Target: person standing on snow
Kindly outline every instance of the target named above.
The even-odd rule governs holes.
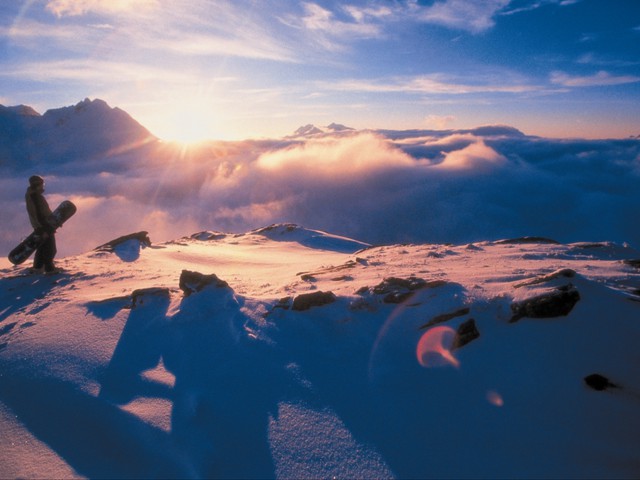
[[[55,237],[55,228],[50,225],[47,220],[52,212],[43,194],[45,190],[45,184],[44,180],[41,176],[35,175],[29,178],[29,184],[25,196],[26,206],[30,222],[35,231],[46,238],[43,244],[36,250],[33,267],[34,272],[56,273],[60,271],[54,265],[54,259],[57,252]]]

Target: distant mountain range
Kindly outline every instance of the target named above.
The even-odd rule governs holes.
[[[420,129],[396,130],[381,129],[375,130],[371,130],[391,139],[398,139],[425,136],[443,136],[450,135],[454,133],[465,134],[469,134],[486,137],[498,136],[521,137],[527,136],[516,128],[504,125],[490,125],[488,126],[482,126],[470,129],[442,130]],[[356,129],[340,124],[332,123],[327,126],[319,126],[308,124],[300,127],[289,137],[309,137],[346,132],[356,132]]]
[[[71,174],[80,173],[84,165],[95,171],[95,162],[100,162],[104,171],[118,171],[142,160],[167,155],[164,143],[122,109],[110,107],[104,100],[87,98],[75,105],[49,110],[42,115],[30,106],[22,105],[8,107],[0,105],[0,168],[6,167],[14,171],[35,171],[50,170],[53,166],[56,172]],[[469,134],[486,137],[526,137],[520,130],[507,126],[486,126],[465,130],[372,130],[393,141],[414,137],[427,136],[443,137],[452,133]],[[358,133],[356,129],[337,123],[332,123],[326,126],[304,125],[283,140],[292,141],[320,136]],[[413,147],[403,146],[411,154],[422,155],[422,150],[412,151]]]
[[[311,136],[319,134],[334,133],[348,131],[355,131],[355,129],[350,127],[335,123],[331,123],[331,124],[325,127],[318,127],[312,124],[308,124],[300,127],[294,132],[292,136],[296,137],[303,136]]]

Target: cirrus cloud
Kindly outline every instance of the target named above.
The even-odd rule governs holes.
[[[640,82],[640,76],[632,75],[615,75],[603,70],[591,75],[580,76],[576,75],[571,75],[558,71],[551,73],[551,82],[557,84],[568,87],[583,87],[606,86],[619,85]]]
[[[418,6],[418,2],[413,2],[414,8],[418,15],[420,20],[429,23],[437,24],[450,28],[468,31],[475,34],[483,32],[491,28],[495,25],[495,16],[504,8],[509,5],[511,0],[487,0],[480,2],[473,0],[445,0],[443,1],[438,1],[431,5],[426,7]]]
[[[111,14],[142,9],[152,7],[158,5],[158,0],[49,0],[46,6],[47,10],[59,17],[66,16],[75,16],[82,15],[93,12],[94,13]]]

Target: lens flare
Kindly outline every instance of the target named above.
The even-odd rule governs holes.
[[[501,407],[504,405],[504,401],[501,395],[495,391],[491,390],[487,392],[486,397],[488,402],[493,405],[497,407]]]
[[[424,333],[418,343],[416,351],[418,362],[424,367],[429,368],[450,365],[455,367],[459,367],[459,362],[454,356],[451,351],[456,334],[456,331],[449,327],[445,326],[439,326],[431,329]]]

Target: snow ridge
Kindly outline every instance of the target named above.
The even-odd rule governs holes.
[[[362,249],[372,246],[366,243],[340,236],[331,234],[317,230],[309,229],[293,224],[274,224],[253,231],[248,234],[255,235],[260,235],[275,241],[295,241],[306,247],[328,250],[345,253],[352,253]]]

